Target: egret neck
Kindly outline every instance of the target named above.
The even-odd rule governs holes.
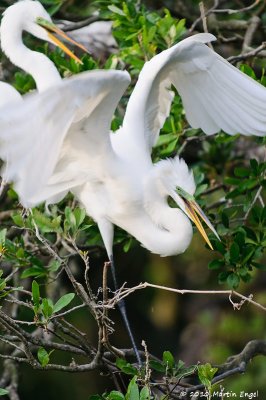
[[[31,75],[34,79],[36,83],[37,89],[40,92],[45,90],[52,86],[60,83],[61,79],[60,75],[52,61],[48,57],[41,53],[29,49],[23,44],[22,35],[24,28],[22,24],[18,26],[17,22],[7,17],[3,19],[1,26],[1,45],[3,50],[11,62]]]

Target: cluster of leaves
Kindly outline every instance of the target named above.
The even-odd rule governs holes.
[[[40,287],[37,281],[33,280],[32,285],[32,298],[33,306],[34,318],[36,322],[47,326],[51,317],[56,313],[57,313],[70,304],[70,302],[74,299],[75,295],[74,293],[68,293],[64,295],[57,300],[54,305],[51,299],[45,297],[41,298],[40,293]]]
[[[102,2],[106,4],[106,10],[103,12],[105,17],[113,20],[113,33],[119,44],[119,55],[122,59],[124,63],[128,64],[132,75],[138,74],[144,63],[155,55],[159,51],[161,51],[171,46],[178,41],[185,31],[185,20],[177,20],[171,16],[170,12],[165,8],[163,16],[156,12],[148,11],[143,5],[138,4],[134,1],[123,2],[118,0],[111,5],[107,2]]]
[[[206,393],[209,397],[207,398],[211,399],[211,394],[213,390],[215,387],[216,386],[212,384],[212,381],[215,375],[218,370],[218,368],[212,367],[210,363],[205,363],[207,364],[198,365],[197,369],[198,371],[198,376],[200,381],[205,387]]]
[[[225,185],[229,185],[230,189],[225,196],[225,201],[227,201],[227,207],[221,209],[218,218],[217,228],[221,241],[215,238],[212,241],[215,250],[220,253],[220,257],[211,261],[209,265],[209,269],[221,271],[218,276],[220,284],[225,282],[232,288],[237,288],[240,282],[249,282],[252,276],[251,273],[253,269],[261,270],[265,270],[265,265],[259,263],[266,246],[266,207],[262,205],[258,205],[254,199],[256,200],[266,183],[265,176],[266,162],[258,163],[255,159],[251,159],[249,167],[236,167],[234,170],[234,177],[229,177],[225,179]]]
[[[102,395],[94,395],[90,396],[89,400],[151,400],[150,391],[148,386],[145,386],[140,389],[138,384],[137,383],[137,376],[134,376],[131,380],[129,384],[125,395],[119,391],[114,390],[109,393],[105,393]]]
[[[156,392],[156,384],[152,388],[149,383],[152,379],[153,374],[157,375],[158,379],[158,372],[162,375],[164,382],[170,386],[168,387],[175,387],[176,383],[182,386],[182,379],[190,377],[197,378],[200,383],[205,386],[206,393],[211,393],[215,386],[211,383],[218,369],[213,367],[208,362],[207,364],[193,365],[189,367],[185,367],[184,362],[180,360],[176,363],[172,353],[169,351],[164,351],[163,354],[162,361],[154,360],[150,360],[148,366],[150,376],[149,377],[149,381],[147,384],[146,367],[141,368],[140,370],[123,359],[117,359],[116,364],[119,369],[125,374],[132,376],[125,394],[114,390],[109,393],[105,393],[101,395],[94,395],[90,396],[89,400],[146,400],[171,398],[171,388],[167,395],[158,396],[160,395],[154,393],[154,388]],[[182,391],[181,396],[185,395],[186,391]]]

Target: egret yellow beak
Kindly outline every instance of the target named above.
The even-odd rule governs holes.
[[[60,41],[57,37],[52,34],[52,32],[55,33],[63,38],[69,42],[82,49],[83,51],[88,52],[88,51],[85,47],[69,37],[59,28],[51,22],[46,20],[46,19],[39,17],[36,19],[36,23],[46,30],[48,34],[49,37],[54,44],[60,48],[68,55],[77,62],[81,64],[82,64],[82,61],[70,50],[68,48],[65,44]]]
[[[200,220],[200,218],[202,219],[215,235],[219,240],[220,240],[219,236],[215,229],[211,223],[208,218],[200,207],[196,202],[193,196],[188,193],[183,189],[177,186],[176,190],[177,194],[181,197],[185,204],[185,208],[184,210],[187,215],[195,224],[200,233],[203,237],[206,242],[213,251],[213,248],[208,237],[204,228]]]

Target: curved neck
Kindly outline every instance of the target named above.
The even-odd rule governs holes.
[[[163,256],[170,256],[182,253],[186,250],[190,243],[192,238],[192,225],[182,211],[165,206],[156,209],[157,216],[156,221],[146,212],[140,212],[136,215],[126,217],[123,221],[111,221],[131,234],[146,248],[153,253]]]
[[[60,82],[61,78],[54,64],[48,57],[41,53],[30,50],[24,44],[22,40],[22,33],[23,29],[18,29],[18,26],[12,26],[12,22],[6,24],[4,20],[1,25],[1,45],[2,49],[11,62],[28,73],[31,74],[35,81],[38,91],[43,91],[52,86]]]
[[[168,196],[161,179],[156,179],[157,170],[153,169],[147,177],[145,181],[143,193],[144,195],[144,211],[139,222],[139,230],[135,234],[131,229],[127,230],[132,233],[146,247],[151,251],[157,254],[164,256],[174,255],[182,253],[187,249],[191,241],[193,232],[191,223],[185,214],[179,208],[171,208],[166,201]],[[135,218],[135,224],[137,222]]]

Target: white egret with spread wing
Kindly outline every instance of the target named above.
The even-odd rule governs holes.
[[[4,144],[0,149],[0,156],[5,160],[8,179],[13,182],[22,204],[26,207],[31,207],[44,201],[51,203],[60,201],[70,190],[98,225],[104,243],[113,269],[113,243],[114,225],[121,227],[135,237],[145,247],[152,252],[165,256],[183,253],[189,245],[192,237],[192,228],[190,220],[194,221],[207,242],[211,245],[198,217],[203,219],[216,235],[214,228],[194,200],[195,184],[194,179],[185,162],[177,157],[152,163],[151,150],[169,113],[174,94],[171,90],[171,85],[175,86],[181,96],[188,121],[193,128],[200,128],[207,134],[214,134],[222,129],[225,133],[263,136],[266,132],[266,89],[231,65],[204,44],[215,39],[212,34],[197,34],[158,54],[145,64],[128,104],[122,127],[114,134],[110,132],[112,116],[119,100],[130,81],[129,74],[121,71],[96,71],[85,73],[88,96],[84,87],[84,75],[80,74],[63,85],[61,83],[18,105],[14,111],[9,107],[0,109],[0,139]],[[78,105],[68,116],[69,101],[73,103],[68,89],[79,85],[73,95]],[[171,208],[167,201],[170,195],[179,208]],[[27,121],[30,109],[34,117]],[[12,59],[15,64],[20,65],[20,59]],[[35,118],[34,109],[39,115]],[[60,94],[54,98],[59,89]]]

